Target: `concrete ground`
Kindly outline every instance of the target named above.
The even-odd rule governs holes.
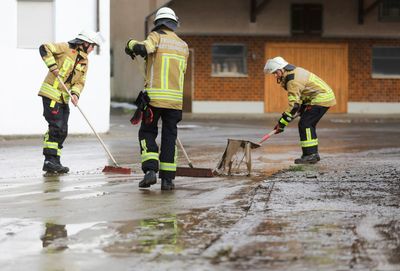
[[[150,189],[138,190],[138,183],[142,177],[136,127],[130,125],[128,114],[113,114],[111,131],[102,137],[120,164],[135,170],[131,175],[102,174],[102,167],[112,164],[94,135],[68,136],[61,161],[72,169],[69,174],[58,176],[44,176],[42,170],[41,137],[0,137],[0,270],[189,270],[315,270],[400,270],[400,116],[344,115],[328,114],[319,124],[318,131],[322,161],[316,165],[295,166],[292,161],[300,155],[296,122],[292,123],[283,134],[273,136],[259,148],[252,151],[253,172],[249,178],[244,167],[235,170],[233,175],[210,178],[176,177],[176,191],[161,191],[159,182]],[[279,115],[195,115],[187,114],[179,127],[179,136],[196,167],[215,169],[229,138],[257,141],[274,126]],[[187,164],[181,154],[179,160],[182,167]]]

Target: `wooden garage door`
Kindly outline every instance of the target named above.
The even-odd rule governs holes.
[[[347,112],[348,90],[348,55],[347,44],[307,43],[266,43],[266,60],[277,56],[281,56],[291,64],[302,67],[314,73],[330,85],[334,92],[337,100],[337,105],[331,108],[329,112],[343,113]],[[286,109],[288,104],[287,97],[287,92],[278,85],[273,75],[265,75],[265,93],[264,98],[265,112],[281,112]]]

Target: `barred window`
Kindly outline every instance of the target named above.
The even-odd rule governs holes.
[[[400,78],[400,47],[377,46],[372,48],[372,78]]]
[[[291,4],[291,31],[292,35],[322,35],[322,13],[323,9],[321,4]]]
[[[247,76],[247,50],[246,46],[238,44],[214,44],[212,47],[212,76],[230,77],[231,76]]]
[[[382,21],[396,21],[396,22],[400,21],[400,1],[398,0],[382,0],[379,6],[379,20]]]

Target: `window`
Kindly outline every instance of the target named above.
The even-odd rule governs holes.
[[[400,47],[392,47],[376,46],[378,47],[373,47],[372,52],[372,78],[400,78]]]
[[[247,76],[247,50],[244,45],[232,44],[217,44],[212,46],[212,76],[227,76],[225,77],[234,76]]]
[[[382,21],[400,21],[400,1],[398,0],[384,0],[380,3],[379,8],[379,20]]]
[[[38,48],[43,43],[47,41],[52,42],[54,39],[54,17],[53,15],[54,11],[53,0],[17,0],[17,40],[18,48]]]
[[[291,31],[292,35],[321,35],[322,31],[322,5],[318,4],[293,4],[291,7]]]

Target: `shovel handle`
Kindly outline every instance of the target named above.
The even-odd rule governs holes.
[[[103,147],[109,156],[112,160],[115,165],[115,166],[119,167],[118,163],[116,161],[107,147],[101,138],[95,130],[88,119],[79,106],[80,105],[76,105],[76,106],[88,124],[92,130]],[[62,80],[58,75],[57,78],[60,83],[67,92],[68,93],[71,98],[72,96],[72,95],[70,91],[66,86]]]
[[[259,143],[260,145],[265,141],[271,137],[272,135],[276,133],[276,130],[273,130],[269,133],[264,135],[260,142]]]

